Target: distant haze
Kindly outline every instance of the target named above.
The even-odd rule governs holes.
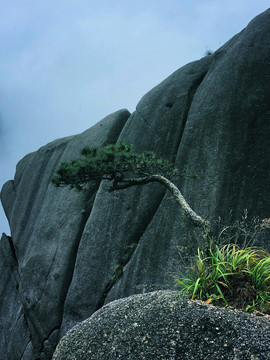
[[[133,112],[138,102],[143,95],[177,69],[189,62],[203,57],[208,49],[214,51],[242,29],[257,15],[269,8],[269,0],[256,1],[252,0],[149,0],[145,1],[105,0],[101,1],[87,0],[56,0],[10,0],[1,3],[0,42],[0,136],[1,141],[0,174],[0,186],[9,179],[13,179],[17,162],[28,153],[36,150],[47,143],[57,138],[82,132],[110,113],[123,108]],[[0,212],[0,232],[11,234],[2,208]]]

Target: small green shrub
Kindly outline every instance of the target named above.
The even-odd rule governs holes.
[[[205,52],[205,56],[208,56],[213,54],[213,51],[209,49],[208,48]]]
[[[191,273],[185,277],[180,278],[176,280],[180,290],[178,294],[186,294],[192,301],[196,299],[223,306],[229,305],[235,308],[251,311],[258,310],[262,312],[269,313],[270,309],[270,254],[263,250],[255,247],[242,248],[235,244],[228,244],[221,247],[215,246],[209,249],[209,256],[204,256],[199,248],[196,265],[191,269]]]

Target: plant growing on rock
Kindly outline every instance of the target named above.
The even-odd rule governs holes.
[[[179,293],[183,293],[193,300],[197,299],[212,303],[219,305],[229,305],[238,308],[247,310],[258,310],[265,313],[270,312],[270,254],[263,250],[253,247],[241,248],[235,244],[228,244],[220,247],[216,245],[213,249],[209,249],[210,256],[204,257],[202,253],[198,248],[197,261],[190,276],[178,279],[177,281],[181,289]]]
[[[207,256],[203,256],[202,252],[198,248],[198,256],[196,265],[191,275],[177,280],[181,288],[180,293],[184,293],[193,300],[198,299],[221,305],[231,305],[249,310],[268,308],[270,304],[270,255],[264,251],[251,247],[241,249],[238,245],[230,244],[220,247],[215,245],[210,233],[210,223],[197,214],[189,205],[178,188],[172,181],[173,176],[179,175],[179,171],[168,160],[157,158],[153,152],[145,151],[139,154],[134,151],[132,145],[127,143],[120,143],[115,145],[109,145],[99,148],[92,148],[86,147],[81,150],[81,157],[69,162],[63,162],[57,170],[52,182],[56,187],[69,186],[80,191],[86,187],[94,180],[107,180],[111,183],[109,191],[126,189],[130,187],[152,183],[159,183],[169,190],[186,215],[192,220],[195,225],[202,229],[204,238],[209,246]],[[108,286],[112,284],[122,271],[121,263],[116,268],[111,282]]]
[[[155,182],[159,183],[170,191],[186,215],[192,220],[194,224],[202,229],[205,237],[209,237],[210,229],[210,223],[197,214],[189,205],[176,185],[170,179],[179,173],[172,163],[165,159],[157,158],[153,152],[145,151],[139,154],[134,151],[132,145],[127,143],[120,143],[115,145],[109,145],[99,148],[94,148],[84,147],[81,151],[81,157],[75,160],[68,162],[63,162],[57,170],[51,182],[56,186],[69,186],[81,190],[88,185],[91,180],[107,180],[111,182],[110,191],[125,189],[133,186],[142,185]]]

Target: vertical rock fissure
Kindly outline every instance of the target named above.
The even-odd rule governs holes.
[[[94,181],[93,185],[88,187],[88,191],[92,193],[85,202],[85,207],[81,213],[82,216],[81,221],[78,227],[79,227],[76,238],[75,238],[73,247],[72,247],[68,261],[69,266],[66,275],[66,279],[63,283],[62,294],[63,301],[62,302],[63,305],[61,309],[61,321],[59,327],[60,329],[62,324],[63,320],[64,311],[66,298],[72,281],[75,269],[78,253],[80,242],[87,222],[91,214],[94,204],[97,192],[102,181]],[[106,145],[106,143],[112,143],[116,142],[125,124],[121,124],[120,128],[117,122],[116,126],[113,126],[107,135],[107,138],[103,145]],[[125,123],[130,116],[130,114],[128,111],[128,116],[126,116]]]
[[[82,214],[82,218],[77,235],[72,248],[70,251],[70,255],[68,261],[69,266],[66,275],[66,279],[63,283],[63,287],[61,292],[63,301],[62,302],[62,306],[61,311],[59,328],[61,328],[62,322],[63,321],[64,307],[65,302],[68,291],[73,278],[78,251],[81,239],[87,222],[90,216],[93,206],[98,188],[100,183],[94,187],[96,188],[91,188],[92,194],[87,202],[86,200],[86,206],[85,213]]]
[[[185,127],[187,122],[188,117],[191,106],[192,103],[195,95],[198,89],[205,77],[207,73],[208,72],[204,72],[198,79],[196,79],[189,89],[187,94],[187,98],[184,111],[183,112],[183,118],[181,126],[180,133],[178,141],[178,145],[176,148],[176,152],[178,151],[184,132]]]
[[[18,261],[16,253],[15,247],[13,243],[12,238],[11,236],[6,235],[11,251],[12,254],[16,265],[18,268]]]
[[[27,348],[31,342],[31,338],[26,345],[23,351],[22,350],[22,355],[21,355],[19,360],[23,359],[25,352]]]
[[[45,342],[48,341],[55,332],[55,331],[59,331],[60,328],[57,326],[53,328],[52,328],[48,335],[43,341],[40,349],[39,354],[36,359],[36,360],[40,360],[41,356],[44,354],[45,350]],[[56,347],[57,343],[56,339],[58,338],[56,336],[55,338],[55,342],[54,347]]]
[[[153,208],[151,213],[144,223],[142,225],[140,229],[137,233],[133,235],[132,239],[127,247],[123,256],[115,267],[115,269],[112,275],[107,283],[103,292],[97,304],[95,311],[99,310],[104,304],[108,295],[112,288],[121,277],[123,274],[124,267],[129,263],[142,237],[155,215],[167,191],[163,190],[157,203]]]
[[[29,324],[31,321],[29,318],[27,309],[25,307],[25,299],[21,290],[19,286],[20,282],[20,275],[18,269],[18,261],[14,244],[12,240],[12,237],[5,235],[6,238],[8,242],[9,247],[12,257],[12,262],[9,262],[6,258],[7,264],[7,265],[11,267],[12,268],[11,273],[11,275],[9,281],[14,283],[14,287],[16,292],[17,293],[20,300],[20,316],[18,316],[16,323],[14,327],[16,328],[17,324],[21,318],[23,318],[25,322],[25,326],[28,332],[30,339],[25,348],[22,352],[22,357],[27,346],[28,346],[29,342],[31,342],[32,336]],[[8,344],[8,341],[5,340],[5,343]]]

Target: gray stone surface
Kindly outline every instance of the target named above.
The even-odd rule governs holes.
[[[82,145],[99,146],[124,140],[133,143],[137,150],[150,150],[175,162],[180,169],[186,167],[196,173],[197,177],[179,178],[177,184],[194,210],[212,222],[221,215],[223,222],[240,218],[246,208],[250,216],[262,219],[270,217],[270,180],[269,175],[270,139],[270,61],[270,9],[251,21],[246,28],[213,54],[182,67],[143,97],[132,116],[125,110],[112,114],[82,134],[54,141],[22,159],[17,167],[14,181],[6,182],[1,193],[1,200],[11,227],[11,238],[3,237],[0,243],[0,264],[6,266],[1,278],[1,325],[0,348],[7,354],[10,348],[22,359],[50,359],[52,352],[60,337],[79,322],[87,318],[106,303],[129,295],[163,289],[172,289],[175,273],[184,270],[190,262],[202,240],[199,233],[182,214],[180,209],[160,185],[131,188],[121,192],[107,193],[108,186],[106,182],[92,184],[88,192],[82,193],[67,189],[57,189],[50,185],[50,180],[60,162],[78,157]],[[269,239],[265,238],[261,244],[270,251]],[[9,267],[5,265],[8,258],[14,265]],[[16,279],[6,284],[8,277]]]
[[[77,193],[64,188],[61,192],[49,183],[59,162],[79,156],[80,148],[86,145],[101,146],[116,141],[130,113],[125,110],[110,115],[82,134],[54,141],[22,159],[18,164],[14,181],[7,182],[2,189],[1,198],[10,223],[12,238],[8,238],[4,235],[1,240],[0,264],[5,270],[0,272],[1,294],[0,302],[1,316],[1,335],[2,341],[0,345],[1,353],[15,354],[13,359],[20,359],[26,351],[25,359],[34,359],[39,356],[45,359],[50,358],[58,340],[58,331],[61,326],[63,315],[63,307],[68,289],[73,275],[74,265],[81,237],[92,207],[99,184],[93,183],[88,193]],[[12,266],[6,265],[8,261]]]
[[[269,318],[260,317],[233,310],[215,307],[196,302],[192,302],[176,298],[176,292],[158,291],[141,295],[136,295],[123,299],[115,301],[105,306],[91,317],[73,328],[60,342],[54,354],[53,360],[110,360],[114,359],[159,360],[204,360],[208,359],[215,360],[268,360],[270,356],[270,322]]]

